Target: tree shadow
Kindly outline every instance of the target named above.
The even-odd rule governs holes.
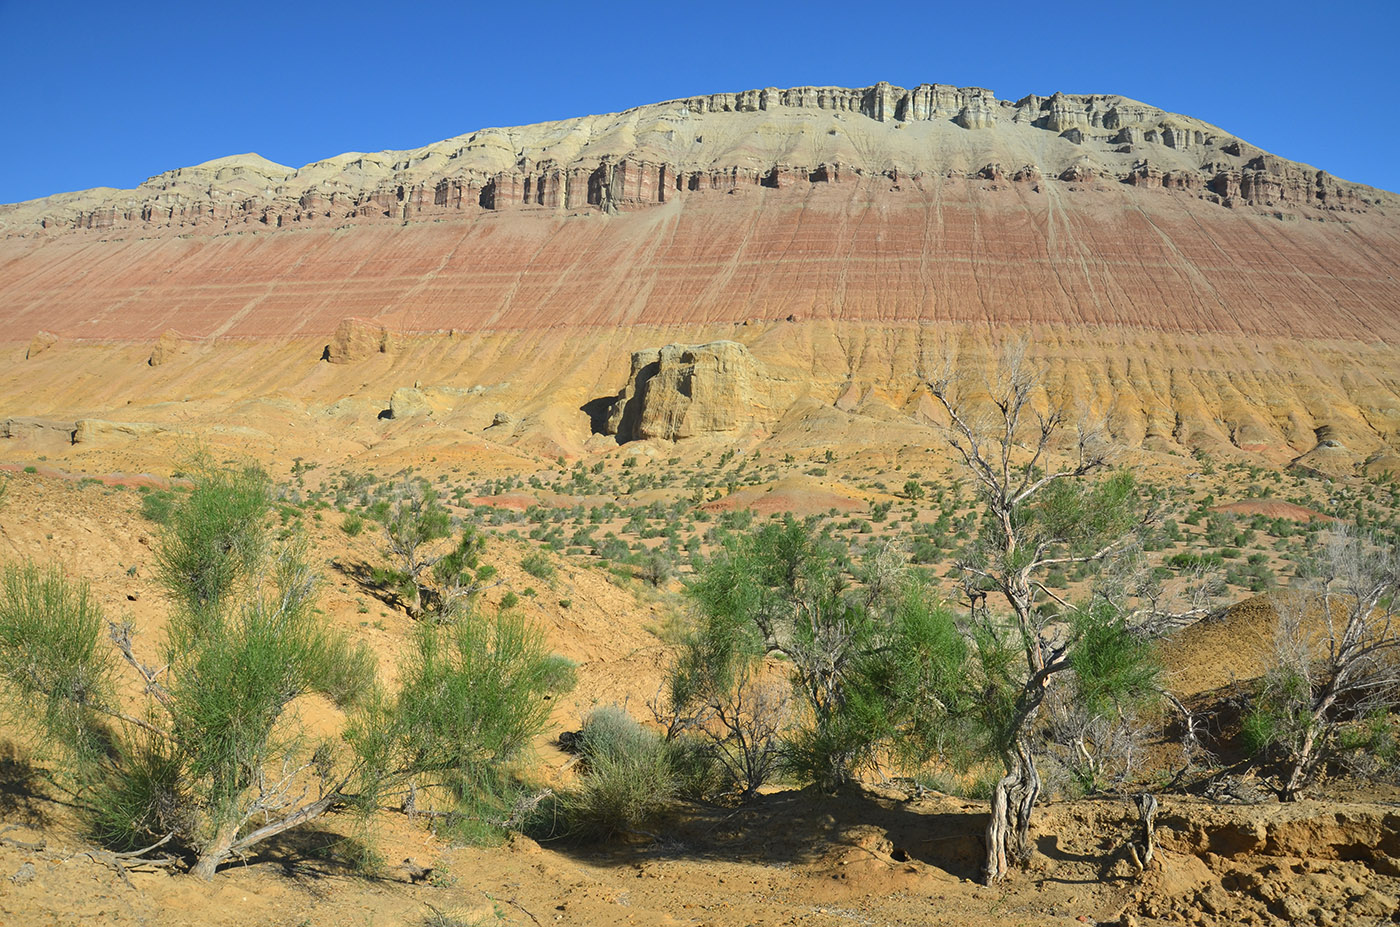
[[[406,605],[398,591],[386,585],[377,577],[375,568],[367,562],[363,561],[346,562],[338,558],[331,562],[332,569],[354,582],[362,592],[375,598],[388,607],[395,609],[405,609]]]
[[[0,742],[0,821],[17,824],[30,828],[41,828],[49,824],[50,816],[45,808],[54,802],[43,790],[44,772],[20,754],[11,742]]]
[[[1076,864],[1094,870],[1095,876],[1084,878],[1072,878],[1051,874],[1043,877],[1045,882],[1069,885],[1093,885],[1130,882],[1130,878],[1122,874],[1115,875],[1115,870],[1119,861],[1126,862],[1129,858],[1124,841],[1116,848],[1101,847],[1099,852],[1087,853],[1073,851],[1063,847],[1058,834],[1045,834],[1035,838],[1036,850],[1043,856],[1058,863]]]
[[[261,866],[276,866],[283,876],[304,886],[313,886],[324,879],[348,876],[378,882],[395,881],[382,871],[372,847],[358,838],[320,828],[301,826],[284,832],[256,845],[242,861],[232,865]]]
[[[856,786],[847,786],[830,795],[814,787],[761,795],[737,808],[690,802],[672,819],[668,819],[664,836],[637,834],[608,843],[574,843],[564,840],[546,841],[554,850],[596,864],[626,866],[645,860],[668,859],[743,861],[779,866],[814,863],[844,847],[860,849],[895,866],[915,862],[942,870],[955,878],[976,879],[983,861],[986,812],[949,799],[912,803]]]

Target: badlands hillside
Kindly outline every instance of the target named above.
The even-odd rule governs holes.
[[[884,84],[862,89],[810,87],[710,95],[553,123],[478,131],[411,151],[344,154],[295,169],[246,154],[164,172],[133,190],[96,189],[0,207],[0,339],[11,360],[0,373],[0,411],[15,438],[36,433],[83,452],[194,422],[246,430],[238,440],[275,452],[287,413],[294,429],[364,446],[395,389],[419,387],[422,408],[451,430],[435,443],[476,442],[501,411],[515,424],[490,429],[490,441],[548,455],[584,453],[600,423],[584,409],[623,390],[633,351],[730,339],[748,347],[767,401],[716,395],[730,405],[681,430],[742,429],[890,433],[873,422],[918,423],[926,410],[921,378],[951,347],[975,367],[1003,340],[1029,336],[1060,391],[1103,415],[1120,444],[1149,452],[1241,454],[1281,466],[1310,453],[1330,473],[1385,466],[1400,434],[1396,344],[1400,329],[1400,198],[1261,151],[1220,128],[1114,95],[1059,95],[999,101],[986,90],[925,84],[909,90]],[[247,406],[272,401],[284,414]]]
[[[84,807],[31,732],[0,724],[0,924],[249,925],[711,924],[1107,925],[1376,924],[1400,921],[1395,718],[1327,770],[1313,798],[1282,804],[1268,786],[1279,764],[1243,746],[1241,717],[1271,665],[1279,595],[1315,559],[1324,527],[1340,521],[1372,528],[1383,546],[1400,537],[1400,197],[1259,150],[1221,128],[1117,96],[1056,94],[1003,102],[980,88],[878,85],[721,93],[546,124],[482,130],[410,151],[344,154],[294,169],[248,153],[166,172],[132,190],[94,189],[0,207],[0,564],[55,564],[128,632],[134,661],[170,669],[162,635],[180,614],[161,581],[161,549],[201,459],[225,468],[255,461],[271,475],[275,532],[307,539],[319,620],[361,645],[392,692],[426,628],[383,574],[394,505],[424,486],[485,543],[472,615],[522,617],[576,668],[577,686],[550,696],[548,727],[526,754],[524,783],[566,794],[592,773],[564,740],[602,705],[647,722],[698,612],[683,590],[718,549],[791,512],[854,556],[902,550],[934,599],[966,612],[958,565],[985,524],[984,501],[948,449],[928,380],[951,368],[972,403],[1006,346],[1024,344],[1054,402],[1099,423],[1162,517],[1135,525],[1145,571],[1210,616],[1162,640],[1160,685],[1177,701],[1119,717],[1132,733],[1104,735],[1098,771],[1084,735],[1037,729],[1045,776],[1028,868],[995,887],[978,886],[996,764],[904,770],[882,754],[834,793],[784,773],[746,800],[704,792],[668,803],[656,823],[580,844],[546,828],[465,846],[442,791],[396,793],[364,820],[333,812],[237,855],[209,883],[184,874],[191,852],[152,866],[97,849]],[[1161,795],[1156,862],[1140,872],[1128,860],[1139,788]],[[350,717],[319,695],[300,694],[283,724],[335,740]],[[1087,592],[1093,572],[1051,569],[1040,588],[1057,602]],[[793,666],[770,656],[765,673],[784,684]]]

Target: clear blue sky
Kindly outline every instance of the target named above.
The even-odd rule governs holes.
[[[1393,111],[1400,84],[1400,3],[1390,0],[1194,5],[1107,2],[889,3],[675,4],[644,3],[300,2],[0,0],[0,203],[97,186],[131,187],[164,170],[250,150],[292,167],[345,151],[411,148],[487,126],[516,125],[621,109],[687,95],[771,86],[947,83],[988,87],[1003,99],[1062,91],[1116,93],[1206,120],[1277,154],[1322,168],[1344,178],[1400,192],[1400,123]]]

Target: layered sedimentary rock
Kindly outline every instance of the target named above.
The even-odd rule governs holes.
[[[758,424],[770,423],[774,419],[773,384],[745,346],[729,340],[699,345],[672,345],[633,353],[626,385],[609,412],[606,430],[621,442],[651,438],[673,440],[707,434],[731,432]]]
[[[924,84],[910,90],[882,83],[866,88],[803,87],[708,95],[644,106],[623,112],[511,129],[486,129],[410,151],[348,153],[293,169],[251,153],[164,172],[130,191],[92,190],[0,207],[0,233],[25,236],[72,229],[281,228],[368,219],[407,221],[526,209],[571,212],[657,206],[689,191],[771,184],[774,173],[812,183],[975,173],[969,154],[994,148],[1034,161],[1047,176],[1061,176],[1090,147],[1100,176],[1124,181],[1149,161],[1196,175],[1192,188],[1215,204],[1361,210],[1377,204],[1377,192],[1338,180],[1325,172],[1271,156],[1207,123],[1114,95],[1029,95],[1013,103],[981,89]]]
[[[625,370],[592,373],[642,346],[735,338],[796,383],[862,383],[860,397],[908,392],[919,350],[886,351],[889,344],[932,344],[950,331],[1080,338],[1072,358],[1051,357],[1064,383],[1095,383],[1111,360],[1113,388],[1097,396],[1123,442],[1153,449],[1229,446],[1290,461],[1314,448],[1316,428],[1337,424],[1353,457],[1399,441],[1400,297],[1400,198],[1264,152],[1212,125],[1117,96],[1052,94],[1004,101],[979,88],[877,85],[866,88],[801,87],[698,96],[611,114],[510,129],[486,129],[411,151],[342,155],[293,169],[246,154],[164,173],[129,191],[92,190],[0,208],[0,344],[35,357],[0,415],[79,416],[95,409],[59,362],[88,344],[137,341],[142,369],[160,333],[174,328],[217,358],[253,340],[306,342],[273,373],[253,361],[243,375],[271,393],[311,380],[349,390],[412,382],[431,364],[436,383],[508,382],[520,429],[589,427],[578,403],[616,389]],[[675,386],[649,425],[618,423],[619,434],[670,436],[744,425],[738,416],[696,411]],[[176,362],[142,376],[180,378],[190,365]],[[543,405],[561,387],[578,394],[554,410]],[[494,381],[481,374],[484,353],[495,357]],[[215,379],[210,369],[171,401]],[[1280,372],[1279,345],[1290,347],[1286,374]],[[430,349],[414,337],[447,334]],[[121,380],[137,399],[146,382]],[[1146,347],[1124,360],[1123,341]]]

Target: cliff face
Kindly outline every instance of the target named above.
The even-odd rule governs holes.
[[[0,207],[0,233],[19,236],[66,229],[275,228],[359,219],[415,220],[519,209],[611,211],[659,205],[688,191],[810,183],[849,183],[865,178],[974,177],[991,170],[1032,182],[1102,179],[1185,191],[1219,205],[1361,210],[1395,199],[1302,165],[1275,158],[1206,123],[1113,95],[1031,95],[1014,102],[998,100],[986,89],[924,84],[910,90],[882,83],[866,88],[801,87],[716,94],[644,106],[621,113],[511,129],[487,129],[411,151],[342,154],[295,170],[249,154],[164,172],[131,191],[93,190]]]

